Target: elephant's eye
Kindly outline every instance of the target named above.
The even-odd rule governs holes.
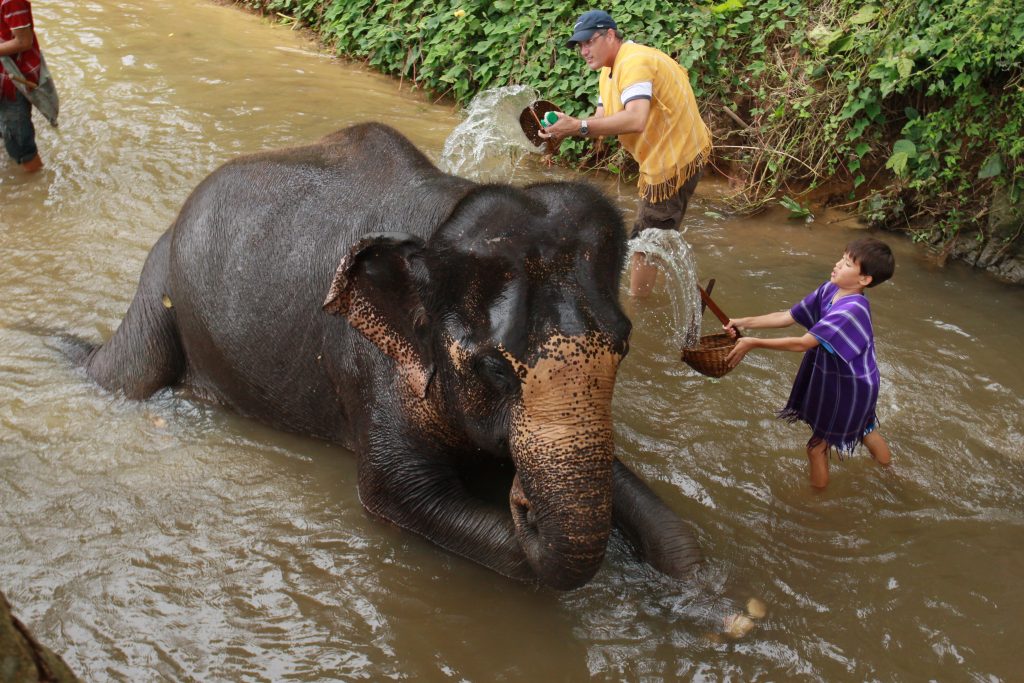
[[[510,363],[502,356],[493,351],[478,355],[474,362],[474,369],[481,379],[496,390],[502,393],[510,393],[518,389],[520,385],[520,381]]]

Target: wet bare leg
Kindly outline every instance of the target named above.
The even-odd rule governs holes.
[[[863,441],[864,445],[868,448],[869,452],[874,460],[883,466],[888,466],[891,461],[891,452],[884,438],[883,439],[876,429],[864,436]]]
[[[823,440],[812,440],[807,447],[807,453],[809,460],[809,464],[810,482],[813,487],[821,490],[826,488],[829,481],[828,458],[828,443]]]
[[[654,288],[658,271],[656,266],[648,262],[645,254],[637,252],[632,255],[631,260],[630,285],[629,292],[630,296],[637,298],[646,298]]]

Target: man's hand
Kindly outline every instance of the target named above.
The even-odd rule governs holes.
[[[538,131],[538,136],[547,140],[557,140],[575,135],[579,131],[580,120],[560,112],[555,112],[558,119],[556,122],[546,127],[541,127]]]

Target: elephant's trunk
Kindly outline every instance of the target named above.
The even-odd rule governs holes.
[[[592,337],[580,338],[558,338],[549,343],[542,358],[528,370],[523,381],[523,403],[514,416],[510,444],[517,472],[510,494],[510,504],[520,544],[534,572],[545,585],[565,590],[581,586],[594,576],[603,559],[611,527],[613,443],[611,401],[617,367],[621,356]]]

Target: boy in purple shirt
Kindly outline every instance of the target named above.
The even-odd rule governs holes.
[[[813,434],[807,445],[811,485],[822,490],[828,485],[828,451],[834,447],[841,455],[851,453],[858,443],[863,443],[877,462],[885,467],[892,459],[888,446],[877,430],[876,405],[879,387],[879,373],[876,361],[869,303],[863,291],[892,277],[895,265],[893,254],[886,243],[873,238],[861,238],[850,243],[832,271],[830,279],[788,311],[781,311],[758,316],[731,319],[725,329],[735,338],[737,329],[779,328],[798,323],[809,331],[802,336],[769,339],[745,336],[739,337],[726,362],[734,368],[751,349],[760,348],[805,352],[788,401],[778,417],[792,421],[802,420],[810,425]]]

